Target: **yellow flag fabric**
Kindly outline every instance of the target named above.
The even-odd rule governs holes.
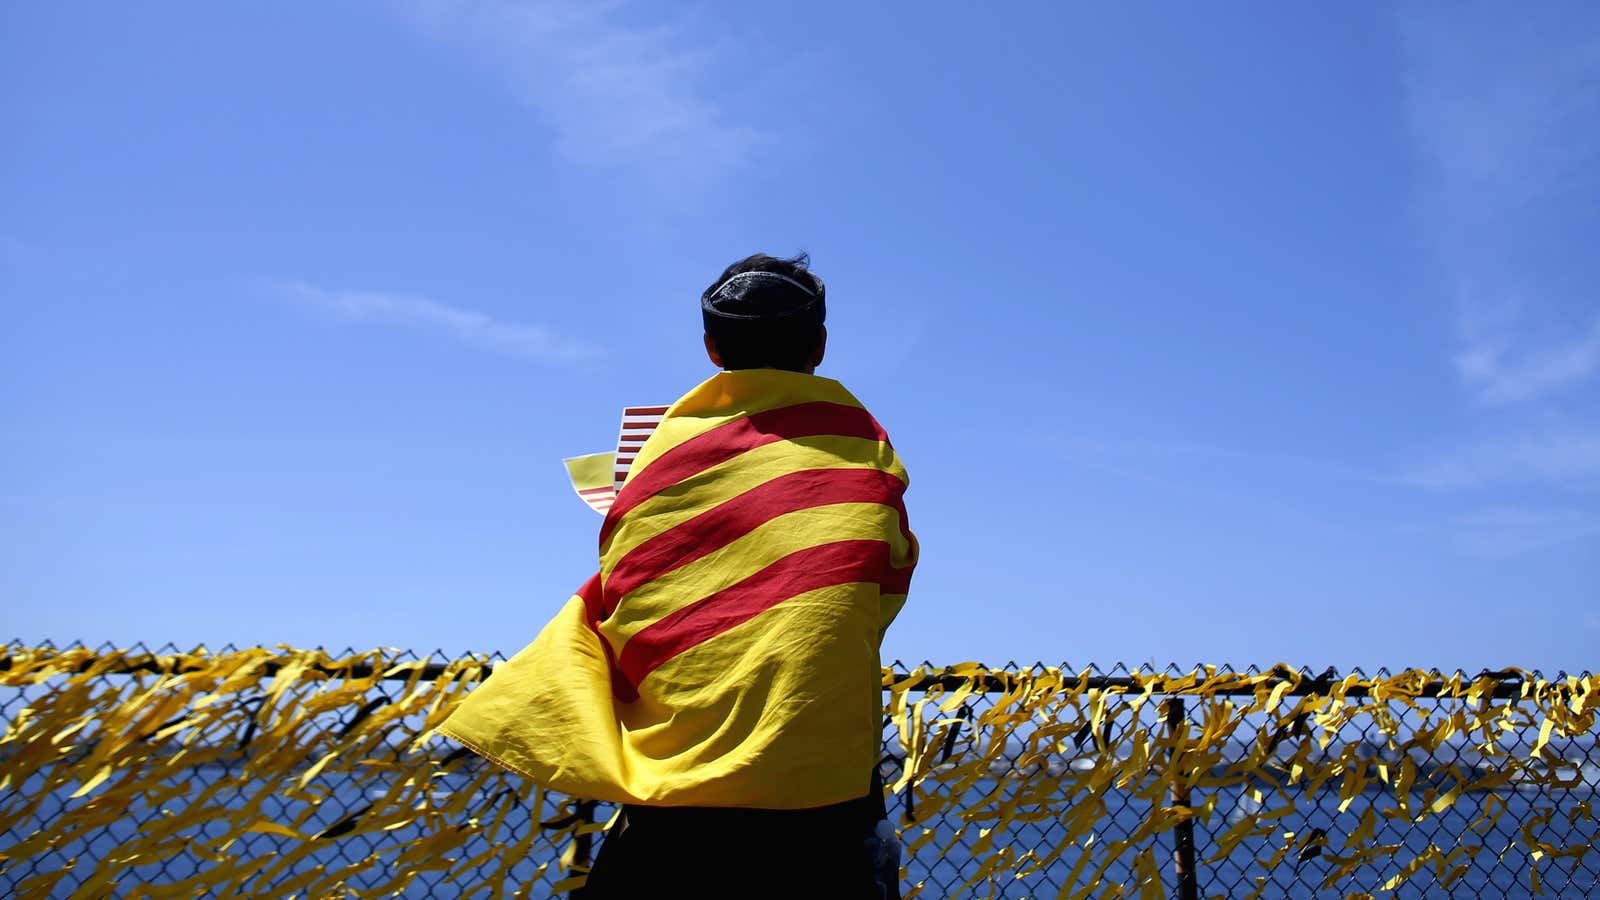
[[[438,730],[478,753],[557,791],[591,799],[644,804],[796,809],[827,805],[866,795],[881,736],[880,638],[904,602],[918,550],[902,504],[907,475],[881,426],[843,386],[827,378],[766,369],[720,372],[672,404],[637,458],[600,531],[599,570],[530,643],[472,692]]]
[[[590,507],[603,515],[607,512],[614,501],[616,491],[613,480],[616,463],[616,453],[604,452],[566,459],[563,461],[568,471],[571,482],[576,493]]]

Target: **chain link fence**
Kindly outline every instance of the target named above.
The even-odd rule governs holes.
[[[885,667],[884,773],[891,815],[904,843],[902,886],[907,897],[1600,897],[1594,806],[1600,775],[1595,709],[1600,706],[1600,678],[1518,671],[1374,673],[1198,666],[1160,670],[1063,666],[895,665]],[[311,897],[544,897],[577,891],[614,808],[546,792],[428,734],[501,657],[378,651],[27,645],[13,641],[0,657],[0,894],[24,897],[306,896]]]

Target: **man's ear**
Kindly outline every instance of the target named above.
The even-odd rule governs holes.
[[[825,326],[819,326],[819,335],[808,364],[807,374],[814,374],[815,369],[821,364],[825,356],[827,339],[827,332]]]
[[[720,354],[712,337],[708,332],[703,337],[706,352],[709,359],[716,367],[720,369],[724,367]]]

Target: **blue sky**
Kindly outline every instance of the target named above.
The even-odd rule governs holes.
[[[749,252],[809,250],[830,288],[830,375],[861,396],[892,434],[914,477],[907,504],[925,550],[910,603],[886,641],[885,658],[1393,666],[1594,668],[1600,637],[1600,69],[1600,6],[1331,7],[1023,6],[985,15],[969,5],[653,5],[436,1],[392,4],[98,6],[8,5],[0,19],[0,632],[25,639],[518,649],[593,569],[597,518],[571,495],[559,459],[608,447],[621,405],[670,400],[711,373],[699,349],[697,295],[726,263]]]

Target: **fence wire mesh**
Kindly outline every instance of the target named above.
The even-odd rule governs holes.
[[[1600,776],[1596,723],[1600,678],[1519,671],[1354,673],[1203,666],[1159,670],[1038,665],[911,667],[886,666],[883,768],[891,816],[904,842],[902,884],[906,897],[1516,897],[1599,897],[1594,803]],[[27,645],[13,641],[0,659],[0,892],[20,897],[354,897],[553,896],[577,891],[614,809],[541,790],[429,734],[500,657],[325,650]]]

